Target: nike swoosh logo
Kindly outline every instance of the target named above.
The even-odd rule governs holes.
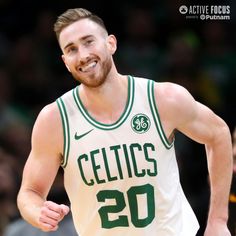
[[[88,131],[87,132],[80,135],[77,134],[77,131],[74,136],[75,140],[78,140],[90,133],[90,132],[94,130],[92,129]]]

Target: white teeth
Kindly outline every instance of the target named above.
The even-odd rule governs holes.
[[[82,68],[81,69],[82,72],[86,72],[90,69],[95,67],[97,63],[97,62],[94,61],[94,62],[89,63],[89,64]]]

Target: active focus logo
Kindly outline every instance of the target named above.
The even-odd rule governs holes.
[[[185,15],[185,18],[188,19],[192,19],[211,20],[230,20],[230,6],[228,5],[191,5],[189,6],[183,5],[179,7],[179,12],[183,15]]]

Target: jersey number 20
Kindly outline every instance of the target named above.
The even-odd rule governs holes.
[[[127,192],[128,202],[130,211],[131,221],[134,226],[139,228],[144,227],[148,225],[152,222],[155,217],[155,208],[154,193],[154,189],[152,185],[146,184],[147,185],[137,186],[131,187]],[[101,219],[102,227],[107,229],[117,227],[128,227],[129,223],[128,216],[122,215],[117,214],[122,211],[126,206],[125,198],[124,193],[117,190],[101,190],[97,195],[98,202],[104,202],[108,199],[115,199],[115,205],[110,205],[102,206],[98,211]],[[139,207],[146,207],[144,206],[138,206],[138,200],[137,195],[143,195],[146,194],[147,205],[146,203],[147,211],[147,216],[144,218],[139,218],[138,211]],[[118,215],[115,220],[109,220],[109,213],[113,213]]]

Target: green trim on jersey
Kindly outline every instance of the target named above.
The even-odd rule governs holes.
[[[161,123],[160,118],[156,104],[155,100],[154,89],[154,81],[149,80],[148,83],[148,97],[151,110],[156,127],[162,141],[164,145],[167,149],[169,149],[173,146],[173,142],[171,143],[170,143],[165,134]]]
[[[73,93],[74,99],[81,113],[85,118],[88,122],[97,128],[104,130],[111,130],[117,128],[122,124],[123,124],[126,119],[130,113],[133,105],[134,97],[134,89],[135,91],[134,84],[134,78],[130,76],[128,76],[128,97],[125,109],[121,116],[115,123],[111,124],[107,124],[101,123],[97,121],[92,117],[90,115],[87,111],[82,102],[79,95],[78,86],[77,87],[73,89]]]
[[[59,108],[60,113],[62,121],[64,138],[63,158],[61,165],[64,169],[66,167],[68,159],[69,152],[70,146],[70,134],[69,123],[67,114],[64,102],[63,102],[62,98],[58,98],[56,101]]]

